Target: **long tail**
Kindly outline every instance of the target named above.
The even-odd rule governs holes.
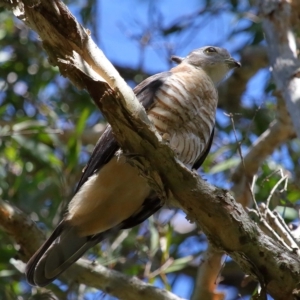
[[[90,248],[105,238],[107,232],[104,232],[95,236],[79,237],[74,228],[66,225],[64,222],[61,222],[52,234],[28,262],[25,271],[28,282],[32,285],[41,286],[41,287],[47,285],[55,279],[72,264],[76,261]]]

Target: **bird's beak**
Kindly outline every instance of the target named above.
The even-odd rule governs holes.
[[[229,67],[230,68],[232,68],[241,67],[241,63],[232,58],[228,58],[230,59],[226,59],[225,61]]]

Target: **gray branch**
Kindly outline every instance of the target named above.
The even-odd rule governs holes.
[[[280,91],[284,99],[298,137],[300,139],[300,63],[297,57],[297,46],[296,37],[292,29],[291,25],[292,9],[290,1],[266,0],[260,2],[260,13],[262,17],[262,23],[268,45],[268,52],[270,61],[272,68],[272,72],[278,91]]]

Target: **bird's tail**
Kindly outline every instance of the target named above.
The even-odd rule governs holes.
[[[74,227],[68,226],[63,222],[61,222],[52,234],[34,255],[27,264],[25,273],[28,281],[31,285],[44,286],[48,284],[58,277],[60,274],[76,261],[90,248],[105,238],[106,234],[105,233],[101,233],[95,236],[79,237]]]

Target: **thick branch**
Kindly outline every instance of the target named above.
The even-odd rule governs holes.
[[[268,45],[268,52],[271,65],[273,69],[273,75],[277,88],[281,93],[284,99],[291,117],[298,138],[300,138],[300,63],[297,57],[297,47],[296,38],[291,28],[291,17],[292,17],[290,1],[276,0],[265,0],[260,2],[260,12],[262,16],[262,23]]]
[[[210,300],[221,300],[225,299],[225,295],[223,292],[215,291],[218,284],[218,276],[220,273],[220,266],[222,265],[222,261],[223,253],[215,250],[211,245],[208,245],[208,248],[204,254],[202,258],[199,266],[196,280],[196,284],[193,295],[192,300],[199,300],[203,299]]]

